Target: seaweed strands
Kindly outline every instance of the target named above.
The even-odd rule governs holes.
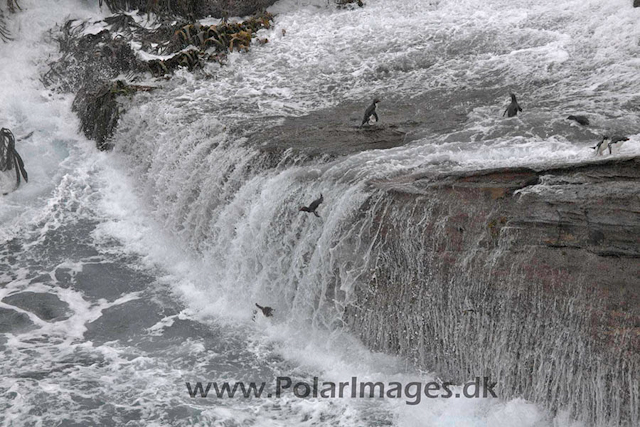
[[[190,24],[176,30],[171,44],[177,49],[181,49],[191,45],[198,47],[207,48],[213,46],[219,51],[233,50],[233,45],[245,45],[247,49],[252,37],[254,33],[263,28],[270,29],[273,19],[273,15],[269,13],[265,13],[240,22],[235,23],[223,22],[217,25],[205,26],[197,24]]]
[[[122,110],[116,99],[120,95],[130,96],[139,91],[149,91],[156,88],[150,86],[132,85],[126,84],[124,81],[118,80],[114,82],[108,82],[96,91],[90,91],[83,88],[78,93],[72,104],[72,109],[77,112],[81,122],[81,130],[87,137],[96,141],[97,148],[101,150],[109,150],[111,147],[109,140],[113,134],[121,114]]]
[[[7,28],[7,24],[5,18],[4,12],[0,7],[0,39],[5,42],[13,40],[9,31]],[[7,8],[10,13],[16,13],[20,9],[21,9],[17,1],[18,0],[7,0]]]
[[[197,67],[203,66],[205,61],[212,61],[223,62],[227,52],[240,51],[248,52],[254,33],[263,28],[268,29],[272,26],[273,14],[265,13],[259,16],[253,17],[242,22],[234,23],[223,22],[217,25],[206,26],[198,24],[190,24],[182,26],[176,30],[168,47],[169,51],[183,50],[175,54],[171,58],[163,60],[153,60],[148,62],[149,67],[154,75],[163,75],[180,66],[188,68],[190,71]],[[267,43],[268,39],[260,40],[261,44]],[[216,53],[210,53],[213,49]]]
[[[0,40],[4,41],[5,42],[12,40],[12,38],[8,29],[6,23],[3,11],[4,10],[0,9]]]
[[[28,183],[28,175],[25,169],[23,160],[16,150],[15,147],[16,140],[12,132],[6,128],[2,128],[0,131],[0,172],[4,172],[12,170],[15,168],[16,176],[16,189],[21,184],[21,175],[24,179]]]
[[[146,63],[154,76],[162,76],[169,73],[173,70],[179,67],[183,67],[191,71],[198,67],[203,67],[205,59],[215,59],[222,60],[222,56],[218,54],[218,58],[214,58],[214,55],[208,55],[196,49],[190,49],[178,53],[172,56],[171,58],[163,60],[151,60]]]

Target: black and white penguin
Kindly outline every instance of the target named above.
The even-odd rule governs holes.
[[[589,125],[590,123],[587,117],[578,115],[578,116],[571,115],[566,118],[569,120],[573,120],[580,124],[580,125],[585,126]]]
[[[629,141],[629,138],[624,136],[619,135],[615,135],[611,137],[607,136],[603,136],[602,140],[598,144],[592,148],[596,150],[596,155],[602,155],[606,149],[610,153],[608,154],[612,155],[614,151],[618,151],[625,141]]]
[[[372,116],[375,118],[376,122],[379,120],[376,112],[377,104],[381,101],[377,98],[375,98],[372,103],[365,111],[364,115],[363,120],[360,126],[361,127],[366,123],[368,124],[371,117]]]
[[[602,155],[604,150],[606,150],[607,146],[611,139],[607,136],[603,136],[602,140],[595,146],[590,148],[597,150],[596,151],[596,155]]]
[[[511,102],[508,106],[503,114],[503,118],[505,114],[509,117],[513,117],[517,115],[518,111],[522,112],[523,110],[522,109],[517,102],[515,94],[512,93],[510,94],[511,98]]]
[[[320,217],[316,211],[318,207],[323,201],[323,196],[321,193],[320,198],[319,198],[315,200],[307,207],[302,207],[298,210],[304,212],[313,213],[316,217]]]
[[[624,142],[629,140],[629,138],[624,136],[616,135],[614,135],[611,139],[608,145],[609,154],[613,154],[614,151],[618,152]]]

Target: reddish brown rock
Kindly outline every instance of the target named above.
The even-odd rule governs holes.
[[[374,226],[378,230],[369,277],[356,289],[355,302],[346,309],[349,327],[374,349],[403,356],[425,370],[435,371],[444,380],[463,382],[475,377],[491,376],[501,398],[523,397],[554,410],[570,410],[573,416],[594,424],[638,425],[638,413],[634,410],[640,362],[640,158],[603,161],[543,170],[512,168],[458,174],[404,177],[391,181],[373,183],[384,190],[374,196],[379,207]]]

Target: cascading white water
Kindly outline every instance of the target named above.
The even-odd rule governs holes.
[[[34,397],[46,395],[47,407],[63,399],[63,410],[89,414],[95,405],[98,414],[87,419],[104,423],[113,412],[123,421],[151,420],[157,424],[218,423],[241,419],[244,410],[260,414],[244,421],[251,425],[299,423],[320,413],[332,425],[388,424],[407,425],[570,425],[561,413],[555,420],[538,407],[517,399],[508,402],[438,401],[412,407],[389,400],[382,406],[354,401],[331,402],[284,400],[282,414],[274,401],[206,402],[188,400],[183,381],[212,376],[258,380],[252,372],[281,372],[308,377],[318,373],[342,381],[355,374],[375,380],[430,378],[397,360],[370,353],[345,330],[346,312],[369,279],[380,256],[380,219],[392,209],[384,194],[369,183],[419,172],[472,170],[500,166],[588,162],[594,154],[589,148],[603,131],[620,130],[632,137],[620,156],[638,156],[640,123],[631,112],[640,88],[637,78],[638,14],[623,0],[608,2],[499,1],[368,1],[365,8],[344,11],[326,7],[326,2],[282,1],[274,6],[276,28],[262,31],[271,41],[244,54],[232,53],[226,66],[209,65],[202,75],[179,71],[168,81],[153,81],[161,89],[128,100],[114,139],[114,153],[94,154],[85,140],[76,135],[68,97],[49,93],[36,80],[44,65],[33,66],[29,61],[42,61],[54,46],[42,43],[42,33],[25,33],[26,19],[38,20],[40,32],[69,17],[97,19],[97,9],[79,10],[75,1],[57,1],[58,13],[50,15],[32,1],[14,22],[20,39],[0,49],[12,58],[0,71],[12,85],[1,88],[6,100],[0,114],[16,132],[38,131],[22,148],[31,183],[0,201],[4,255],[18,238],[20,272],[8,261],[2,271],[3,297],[21,290],[52,291],[77,311],[59,328],[39,330],[1,342],[10,349],[7,361],[21,360],[25,351],[34,351],[43,371],[55,372],[46,359],[80,365],[67,384],[53,373],[28,386],[14,370],[1,388],[20,397],[6,398],[10,416],[36,420]],[[465,118],[453,131],[435,132],[400,149],[367,151],[338,159],[311,160],[296,152],[263,153],[249,135],[279,122],[278,116],[299,116],[348,101],[367,105],[374,93],[388,99],[411,99],[427,93],[444,106],[453,91],[479,92],[477,97],[455,100]],[[157,299],[165,300],[165,311],[131,344],[120,336],[111,345],[90,322],[99,322],[101,313],[123,306],[120,316],[135,324],[136,317],[156,319],[144,303]],[[99,279],[85,273],[105,264],[103,286],[111,286],[108,276],[122,274],[122,296],[111,298],[81,286]],[[29,248],[71,260],[76,253],[63,243],[77,238],[86,254],[78,259],[36,267],[27,253]],[[411,280],[400,273],[402,267],[420,271],[420,249],[409,244],[397,250],[415,256],[398,265],[397,280]],[[271,305],[277,311],[274,323],[251,322],[255,301]],[[525,111],[514,120],[501,118],[510,91],[516,92]],[[160,405],[151,398],[138,397],[143,415],[129,397],[131,390],[160,390]],[[594,127],[584,130],[565,120],[566,114],[589,113]],[[87,365],[114,384],[99,393],[86,387],[96,374]],[[297,211],[323,193],[320,218]],[[186,339],[183,346],[155,337],[176,329]],[[28,340],[52,335],[51,344],[33,349]],[[347,126],[361,117],[359,110],[345,120]],[[417,121],[425,107],[417,104],[413,116]],[[444,323],[433,326],[445,334],[448,326]],[[25,77],[17,80],[15,70],[23,68]],[[382,102],[379,113],[383,122],[387,112]],[[60,389],[82,389],[83,396]],[[65,333],[81,341],[64,341]],[[86,227],[82,239],[73,234]],[[114,402],[116,409],[98,403]]]
[[[565,120],[566,111],[590,111],[602,129],[619,125],[635,132],[638,121],[621,111],[633,98],[635,60],[629,58],[629,41],[635,33],[622,3],[581,5],[591,13],[576,14],[577,3],[534,2],[524,5],[507,2],[375,2],[360,10],[344,11],[280,2],[277,6],[276,28],[264,34],[276,39],[246,55],[232,54],[227,67],[212,66],[213,80],[204,80],[181,72],[158,93],[138,96],[131,104],[115,138],[117,149],[133,160],[137,176],[160,220],[210,260],[225,297],[238,293],[240,299],[269,295],[289,308],[296,297],[304,306],[336,286],[347,292],[365,264],[368,250],[361,247],[360,231],[368,229],[358,218],[363,204],[370,196],[366,182],[423,170],[468,170],[499,166],[535,165],[586,161],[594,155],[587,147],[597,134],[577,128]],[[468,119],[456,132],[432,136],[397,149],[363,152],[335,162],[299,165],[294,154],[286,153],[275,160],[236,132],[238,127],[255,129],[274,125],[272,116],[299,115],[349,99],[362,99],[364,106],[372,93],[409,97],[422,91],[453,90],[461,86],[504,87],[504,94],[481,105],[468,107]],[[513,123],[501,119],[502,103],[511,89],[520,93],[525,112]],[[321,222],[298,213],[296,209],[321,194],[326,195]],[[597,16],[614,14],[628,33],[612,32]],[[624,82],[625,91],[604,90],[612,79]],[[630,143],[622,154],[636,155],[639,145]],[[304,297],[297,295],[300,286],[308,292]],[[281,28],[287,29],[286,37],[279,34]]]

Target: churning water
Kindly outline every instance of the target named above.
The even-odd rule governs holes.
[[[273,383],[278,375],[309,382],[316,376],[325,381],[432,381],[438,374],[422,373],[401,359],[370,352],[345,329],[343,316],[371,256],[374,206],[363,217],[361,208],[375,190],[367,184],[373,180],[435,170],[472,170],[487,167],[591,162],[591,147],[603,133],[620,132],[631,138],[618,155],[623,157],[640,155],[640,78],[640,9],[632,9],[629,0],[520,0],[368,0],[366,7],[340,11],[323,1],[283,0],[274,6],[275,28],[261,31],[271,41],[246,53],[232,53],[226,66],[209,65],[200,75],[179,70],[171,80],[148,82],[162,89],[138,95],[127,103],[110,153],[101,153],[77,131],[79,123],[70,110],[72,96],[46,90],[39,79],[58,52],[48,30],[70,18],[98,20],[107,12],[85,0],[23,0],[23,10],[8,23],[17,40],[0,45],[0,124],[19,136],[35,131],[33,136],[17,144],[29,173],[29,182],[0,200],[0,419],[4,425],[109,426],[217,425],[221,426],[362,425],[434,426],[563,426],[580,424],[520,399],[425,399],[418,405],[407,405],[405,399],[298,398],[288,393],[279,398],[191,398],[185,382],[248,381]],[[425,101],[453,110],[454,120],[401,148],[368,151],[333,160],[305,161],[294,152],[285,152],[276,164],[246,136],[279,123],[281,116],[300,116],[349,101],[366,106],[375,94],[383,99],[378,112],[384,122],[385,103],[417,101],[406,120],[429,123]],[[524,113],[512,119],[501,118],[510,92],[518,94]],[[321,221],[296,210],[322,193]],[[274,307],[275,317],[253,319],[255,301]],[[588,114],[593,126],[585,129],[565,119],[568,114]],[[344,121],[355,126],[361,117],[359,110]]]

